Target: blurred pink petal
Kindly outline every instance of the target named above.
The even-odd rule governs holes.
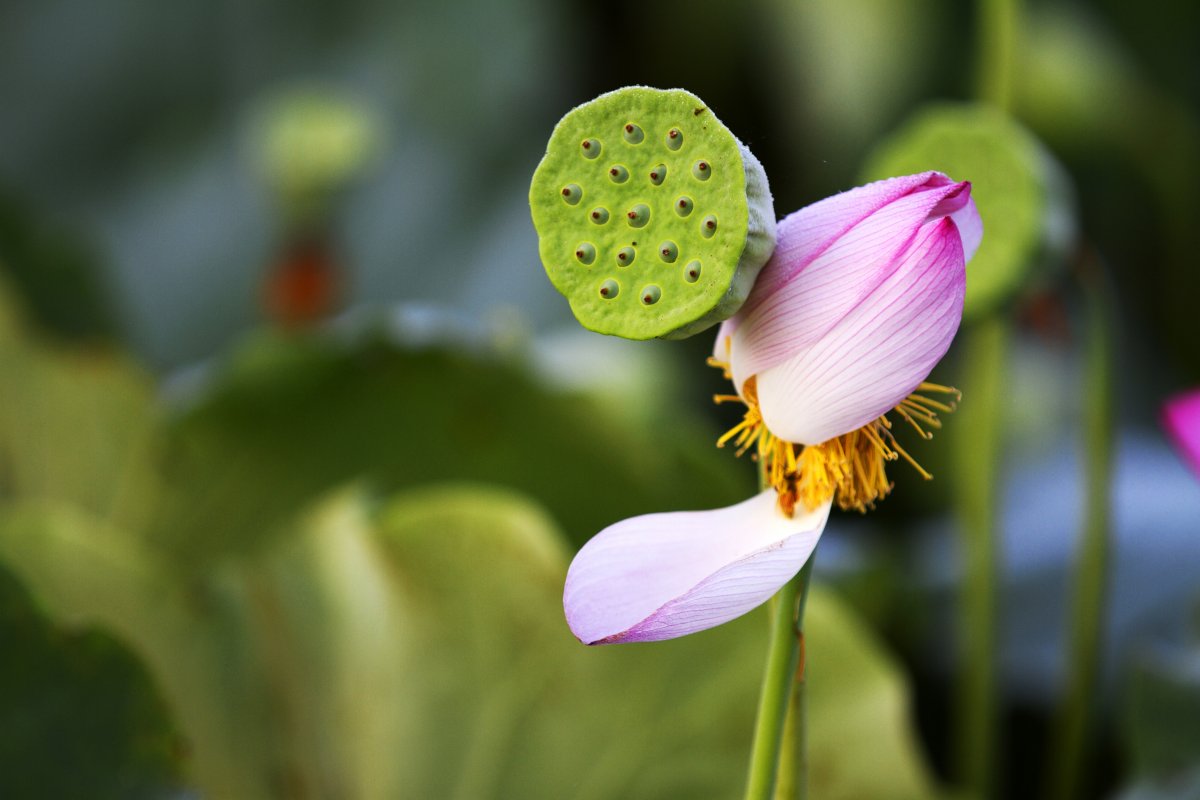
[[[811,554],[825,526],[830,508],[828,503],[808,513],[799,510],[790,518],[779,510],[776,493],[771,489],[735,506],[709,511],[649,514],[621,521],[603,530],[583,547],[572,563],[566,579],[564,606],[571,631],[585,644],[666,640],[710,628],[742,615],[764,602],[799,571]]]
[[[1174,396],[1165,403],[1163,409],[1163,423],[1169,433],[1194,470],[1200,475],[1200,389]]]

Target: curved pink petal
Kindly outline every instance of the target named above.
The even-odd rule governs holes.
[[[777,249],[759,277],[745,307],[737,314],[732,330],[732,368],[734,381],[739,390],[749,377],[785,361],[801,349],[812,346],[886,281],[922,230],[946,216],[957,215],[971,228],[972,243],[977,243],[981,227],[970,199],[970,183],[956,183],[940,173],[926,173],[863,186],[796,212],[779,223]]]
[[[965,286],[963,249],[957,227],[950,218],[922,226],[920,235],[897,260],[894,270],[815,343],[798,349],[788,360],[757,374],[758,400],[766,427],[777,436],[795,443],[816,444],[856,429],[894,407],[926,378],[947,350],[960,324]]]
[[[1196,472],[1200,475],[1200,389],[1170,398],[1163,406],[1163,424],[1185,457]]]
[[[713,627],[745,614],[768,599],[802,567],[814,549],[827,520],[830,503],[810,513],[799,511],[790,519],[778,509],[776,492],[768,490],[739,504],[717,510],[650,514],[625,520],[606,528],[582,547],[569,568],[564,593],[564,608],[571,631],[585,644],[649,641],[673,638]]]

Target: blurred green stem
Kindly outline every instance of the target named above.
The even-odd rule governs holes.
[[[1018,0],[980,0],[977,6],[978,20],[978,53],[977,94],[980,99],[1006,111],[1011,110],[1018,28],[1020,23],[1020,9]]]
[[[752,748],[746,800],[771,800],[776,797],[776,785],[791,785],[793,798],[807,798],[805,744],[805,727],[802,696],[793,704],[792,697],[803,693],[802,676],[797,674],[802,633],[802,620],[815,556],[814,552],[797,575],[782,588],[774,598],[770,640]],[[786,732],[790,732],[792,740],[788,744],[788,755],[781,759]],[[789,774],[781,774],[781,763],[789,765]],[[789,708],[794,718],[788,724]]]
[[[1103,276],[1092,260],[1081,264],[1080,276],[1086,308],[1086,324],[1083,427],[1083,466],[1085,478],[1085,500],[1084,519],[1079,542],[1078,565],[1070,621],[1066,693],[1056,732],[1049,797],[1059,800],[1074,800],[1086,787],[1084,770],[1092,726],[1092,711],[1097,690],[1110,548],[1109,498],[1113,456],[1113,367],[1114,353],[1110,299]]]
[[[997,490],[1000,484],[1001,437],[1010,328],[1006,315],[995,314],[976,323],[966,334],[964,386],[969,387],[969,398],[960,411],[958,427],[971,435],[955,437],[965,579],[961,604],[959,641],[962,649],[964,668],[959,697],[958,756],[960,777],[975,798],[988,798],[993,788],[996,711],[996,682],[998,551]]]
[[[960,481],[959,502],[965,579],[961,603],[959,644],[963,658],[963,674],[959,688],[957,755],[959,776],[972,795],[983,800],[994,793],[996,723],[997,719],[997,602],[999,543],[998,503],[1004,390],[1010,329],[1009,321],[1003,312],[996,312],[975,324],[966,334],[964,384],[971,398],[960,413],[960,426],[972,435],[956,437],[957,473]],[[1021,11],[1020,0],[980,0],[977,4],[977,96],[1007,113],[1011,109]]]

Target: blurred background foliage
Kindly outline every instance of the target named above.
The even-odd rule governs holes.
[[[987,231],[970,279],[969,319],[1002,312],[1014,321],[1008,381],[991,405],[1003,432],[999,654],[1001,759],[992,796],[1028,797],[1042,788],[1051,715],[1064,691],[1064,619],[1083,502],[1080,444],[1084,303],[1076,279],[1083,252],[1113,286],[1117,400],[1111,567],[1090,796],[1193,797],[1200,781],[1199,484],[1164,443],[1155,421],[1164,394],[1200,382],[1195,225],[1200,216],[1200,5],[1028,0],[1019,23],[1008,114],[975,102],[976,6],[947,0],[562,4],[549,1],[228,3],[8,2],[0,17],[0,797],[690,797],[735,795],[741,784],[764,640],[760,615],[676,643],[594,650],[580,648],[561,621],[560,585],[571,551],[606,524],[634,513],[727,505],[753,489],[752,468],[710,445],[730,419],[706,403],[724,382],[702,366],[709,339],[637,345],[583,333],[544,276],[524,198],[553,123],[571,106],[622,84],[682,86],[700,95],[765,164],[780,215],[863,180],[931,168],[973,181]],[[813,797],[941,797],[953,785],[954,681],[961,672],[952,619],[963,574],[951,505],[960,480],[947,440],[977,434],[952,420],[939,440],[913,448],[941,479],[927,484],[897,469],[897,493],[872,517],[836,516],[822,545],[809,628]],[[960,347],[934,377],[959,383],[969,367]]]

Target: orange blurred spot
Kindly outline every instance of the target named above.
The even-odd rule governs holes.
[[[293,241],[285,246],[281,257],[269,271],[264,282],[264,310],[269,321],[288,328],[300,328],[309,326],[329,316],[334,310],[340,298],[341,282],[340,271],[326,239],[313,237]]]

